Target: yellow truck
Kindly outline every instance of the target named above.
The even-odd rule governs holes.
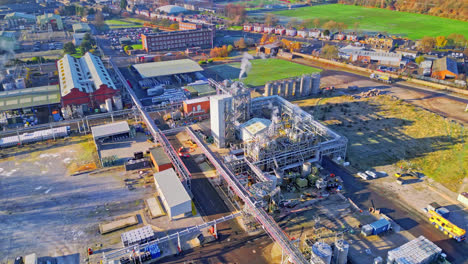
[[[428,210],[428,213],[430,216],[429,220],[432,224],[436,228],[443,232],[446,235],[460,242],[466,239],[466,230],[463,229],[452,223],[447,219],[440,215],[440,214],[433,210]]]
[[[370,76],[371,79],[382,82],[389,84],[390,84],[394,81],[393,80],[390,76],[383,74],[372,73]]]

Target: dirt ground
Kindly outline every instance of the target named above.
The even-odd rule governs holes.
[[[113,170],[92,174],[87,173],[76,176],[70,176],[67,169],[70,164],[88,157],[89,161],[93,160],[93,154],[86,154],[80,144],[70,144],[70,145],[54,147],[49,145],[49,150],[39,150],[9,158],[0,161],[0,241],[0,261],[5,263],[18,255],[36,253],[40,256],[58,256],[79,253],[84,253],[87,247],[103,243],[114,243],[119,240],[118,236],[110,236],[104,240],[98,232],[98,224],[119,215],[126,214],[142,209],[144,204],[139,200],[154,193],[154,189],[149,186],[138,186],[130,192],[126,187],[123,180],[130,175],[123,170]]]

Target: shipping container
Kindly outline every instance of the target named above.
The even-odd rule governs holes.
[[[373,235],[377,235],[384,232],[389,230],[391,226],[391,224],[387,219],[383,218],[381,219],[370,224],[370,225],[373,229]]]

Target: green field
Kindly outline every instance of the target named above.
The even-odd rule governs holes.
[[[291,62],[278,59],[259,59],[255,60],[251,60],[252,67],[247,76],[241,80],[246,84],[253,87],[265,85],[265,82],[283,79],[309,73],[320,72],[320,69],[302,65]],[[208,67],[208,69],[217,73],[221,78],[237,80],[240,72],[240,62],[225,64]]]
[[[359,29],[365,31],[373,31],[386,32],[392,34],[398,34],[405,35],[412,39],[419,39],[425,36],[432,36],[434,37],[442,35],[446,36],[452,33],[464,34],[468,38],[468,22],[426,15],[393,11],[385,9],[369,8],[348,5],[334,4],[329,5],[322,5],[275,12],[275,14],[282,16],[294,17],[300,19],[309,19],[320,18],[324,22],[331,20],[346,23],[349,29],[353,29],[355,22],[359,22]]]
[[[121,20],[115,20],[117,19],[111,20],[106,20],[105,23],[110,29],[119,28],[128,28],[143,27],[144,20],[137,19],[127,18],[129,19]]]
[[[142,45],[143,44],[134,44],[130,46],[135,50],[141,50],[143,48]]]

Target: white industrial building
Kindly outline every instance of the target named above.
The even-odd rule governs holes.
[[[244,141],[249,141],[253,139],[256,136],[260,134],[265,132],[271,124],[271,120],[270,120],[263,118],[252,118],[252,119],[248,121],[240,126],[240,139]]]
[[[155,186],[159,193],[160,197],[169,216],[171,220],[175,218],[181,217],[192,214],[192,202],[190,197],[181,182],[173,168],[171,168],[154,174]]]
[[[226,134],[225,127],[226,127],[225,122],[225,113],[230,112],[232,107],[232,101],[233,97],[228,94],[223,94],[210,97],[210,111],[211,129],[214,140],[219,147],[225,147],[225,132]]]

